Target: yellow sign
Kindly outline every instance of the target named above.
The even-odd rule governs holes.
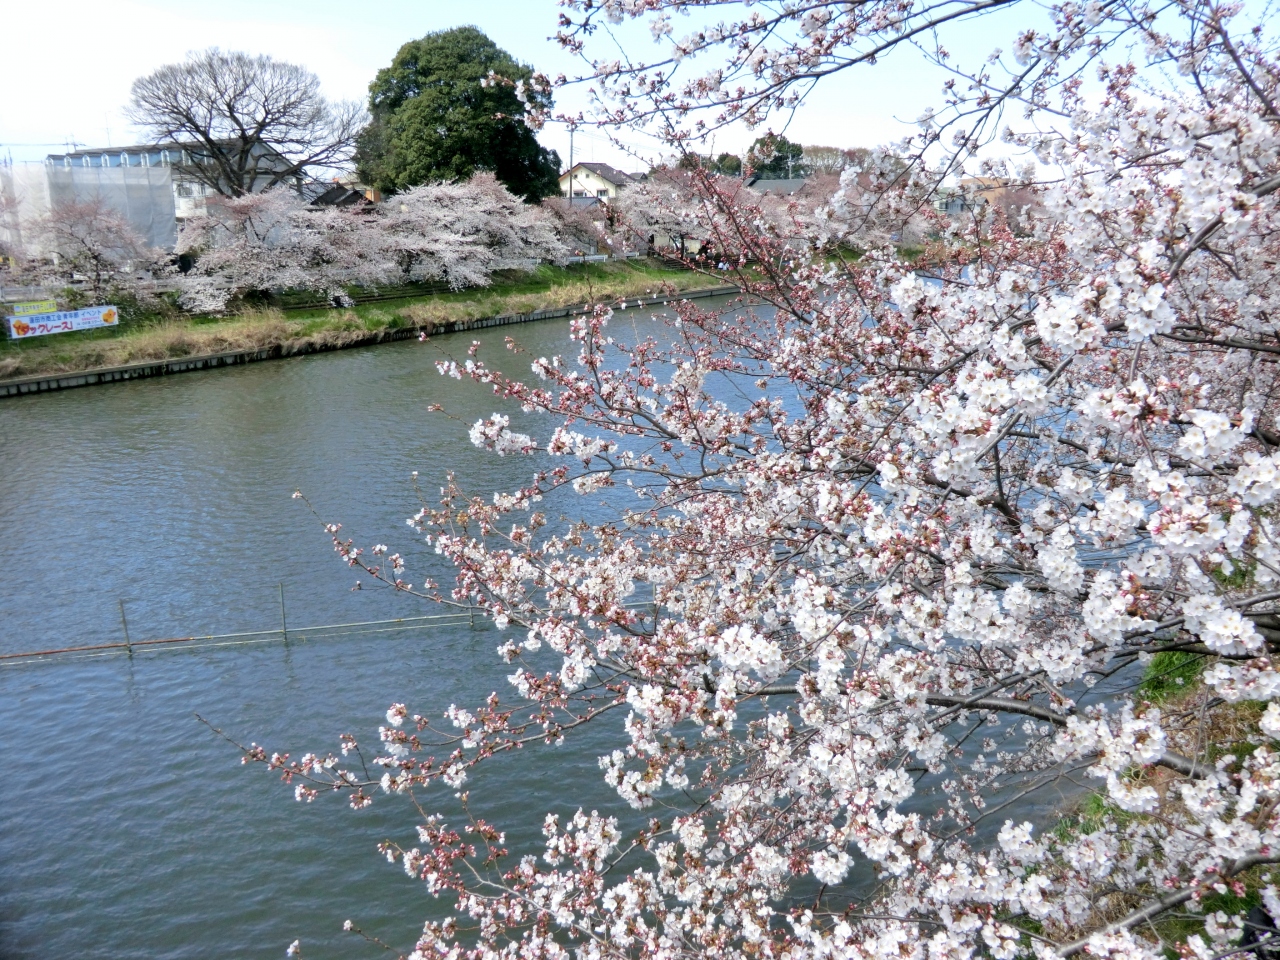
[[[25,316],[57,312],[57,303],[53,300],[44,300],[40,301],[22,302],[12,304],[13,316]]]

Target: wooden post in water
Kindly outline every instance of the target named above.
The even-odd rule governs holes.
[[[131,643],[127,627],[127,621],[125,613],[124,603],[123,599],[119,599],[118,601],[126,649],[131,657],[132,651]]]
[[[287,645],[288,641],[287,624],[283,588],[283,582],[278,583],[279,593],[279,597],[281,617],[281,630],[283,641]]]

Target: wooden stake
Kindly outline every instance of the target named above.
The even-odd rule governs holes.
[[[124,602],[122,598],[118,602],[126,649],[131,656],[132,648],[127,626],[127,621],[125,613]]]

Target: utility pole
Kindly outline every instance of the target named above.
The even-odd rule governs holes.
[[[568,164],[565,172],[569,177],[568,191],[567,196],[571,199],[573,198],[576,176],[572,174],[575,164],[575,136],[577,125],[576,121],[571,119],[556,121],[565,123],[568,128],[569,138],[569,151]]]
[[[574,136],[576,125],[570,122],[569,126],[570,144],[569,169],[570,181],[568,191],[568,195],[571,207],[574,193],[574,188],[575,174],[573,173],[574,165]]]

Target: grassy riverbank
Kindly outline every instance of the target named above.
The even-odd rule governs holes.
[[[1203,672],[1216,658],[1193,652],[1173,651],[1158,654],[1151,659],[1134,694],[1137,713],[1159,709],[1169,740],[1169,749],[1218,767],[1229,776],[1241,772],[1245,758],[1261,747],[1274,751],[1277,746],[1258,726],[1266,704],[1256,701],[1222,702],[1201,679]],[[1170,960],[1178,960],[1174,945],[1193,935],[1206,935],[1205,916],[1220,910],[1230,914],[1244,912],[1261,903],[1261,889],[1270,882],[1271,866],[1258,866],[1234,874],[1232,886],[1204,890],[1190,909],[1174,910],[1145,922],[1139,936],[1157,945]],[[1084,795],[1049,831],[1063,843],[1094,833],[1122,834],[1125,829],[1154,821],[1151,815],[1125,811],[1101,791]],[[1076,940],[1128,915],[1166,892],[1166,888],[1139,886],[1122,890],[1099,887],[1091,901],[1091,911],[1083,922],[1071,928],[1049,928],[1022,918],[1018,923],[1038,934],[1048,934],[1060,942]],[[1151,766],[1127,770],[1122,777],[1133,784],[1153,787],[1160,796],[1164,812],[1184,810],[1178,791],[1186,779],[1164,767]],[[1121,840],[1119,856],[1129,854],[1127,843]]]
[[[709,278],[693,272],[673,269],[650,260],[575,265],[565,268],[542,266],[531,273],[502,277],[492,287],[356,305],[352,308],[294,310],[258,309],[223,318],[194,316],[136,321],[116,329],[77,332],[21,341],[0,340],[0,380],[48,374],[77,373],[134,363],[278,347],[284,356],[324,348],[332,349],[367,340],[370,333],[557,308],[577,304],[704,288],[714,284]]]

